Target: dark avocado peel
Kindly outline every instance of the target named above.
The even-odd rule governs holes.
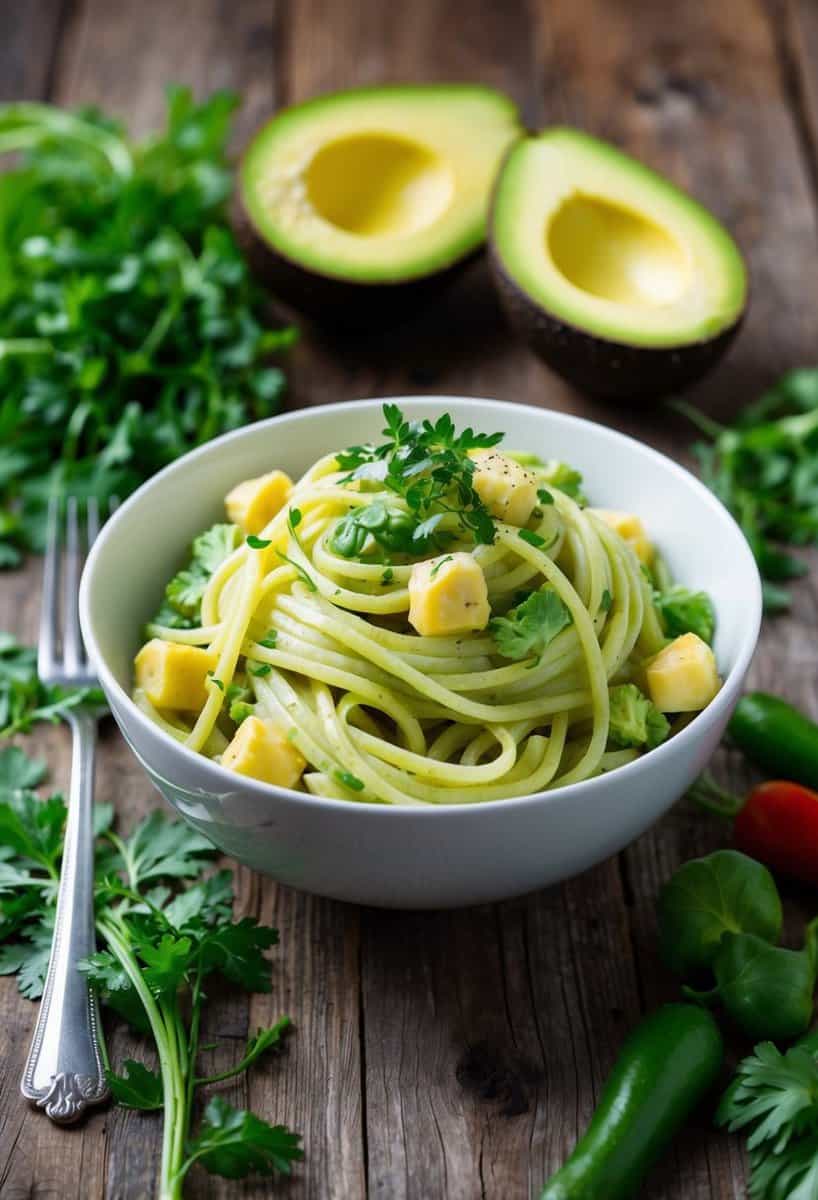
[[[667,180],[610,145],[573,129],[555,128],[517,142],[507,153],[494,190],[489,226],[489,260],[501,301],[513,327],[554,370],[583,390],[602,397],[656,397],[682,389],[701,377],[721,357],[740,327],[747,300],[747,273],[740,251],[726,230],[708,211]]]
[[[371,87],[322,96],[280,112],[256,134],[243,158],[240,175],[240,198],[252,232],[252,257],[259,273],[281,298],[318,319],[347,326],[381,323],[405,315],[446,282],[484,243],[490,194],[499,164],[510,145],[523,134],[516,108],[505,95],[480,85],[444,84]]]

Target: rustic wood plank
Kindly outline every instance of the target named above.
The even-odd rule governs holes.
[[[257,914],[279,925],[283,942],[273,968],[273,994],[250,999],[221,988],[208,1011],[204,1036],[220,1045],[206,1060],[217,1071],[239,1056],[249,1029],[271,1021],[286,1007],[298,1029],[281,1061],[257,1068],[250,1079],[222,1089],[234,1103],[249,1104],[264,1115],[288,1123],[304,1132],[308,1159],[286,1191],[288,1196],[327,1195],[337,1185],[352,1200],[363,1193],[358,1034],[357,917],[355,911],[282,889],[247,870],[238,869],[238,915]],[[273,0],[252,0],[239,8],[222,0],[194,0],[171,7],[153,0],[126,7],[90,0],[73,8],[55,70],[55,98],[62,104],[94,103],[125,118],[131,131],[141,135],[163,121],[165,84],[172,81],[189,84],[200,97],[215,88],[234,88],[244,97],[236,138],[238,146],[272,108],[276,84],[277,13]],[[160,1154],[160,1123],[156,1118],[118,1108],[94,1117],[84,1130],[65,1133],[26,1109],[17,1096],[17,1084],[35,1008],[18,997],[13,979],[0,979],[0,1069],[7,1078],[0,1109],[0,1192],[27,1197],[51,1189],[82,1200],[105,1195],[111,1200],[135,1200],[151,1194]],[[113,800],[126,827],[160,801],[114,729],[108,730],[100,756],[99,795]],[[34,562],[26,571],[4,576],[0,597],[0,625],[31,641],[35,636],[39,598],[39,566]],[[55,783],[65,784],[68,744],[66,730],[47,730],[28,742],[53,763]],[[266,1194],[274,1186],[217,1181],[197,1171],[190,1185],[191,1194],[212,1197]],[[114,1023],[109,1039],[112,1061],[145,1057],[145,1046]]]
[[[67,0],[13,0],[0,7],[0,100],[41,99],[48,93],[52,68],[60,30],[68,7]]]
[[[662,29],[648,0],[618,7],[599,0],[582,0],[574,5],[539,7],[546,111],[549,118],[578,123],[638,154],[699,196],[733,229],[749,258],[753,282],[752,302],[744,330],[723,366],[693,392],[692,400],[725,415],[748,401],[782,369],[814,359],[818,319],[806,300],[803,262],[816,252],[815,218],[808,177],[801,157],[798,132],[783,84],[776,42],[763,8],[753,0],[735,0],[730,5],[678,8],[671,29]],[[681,862],[725,844],[730,835],[723,825],[684,803],[627,851],[622,859],[632,906],[632,926],[646,1006],[678,995],[677,986],[658,962],[654,916],[657,890]],[[741,1151],[738,1141],[693,1126],[680,1138],[675,1151],[655,1173],[649,1193],[669,1198],[743,1196]],[[815,660],[810,649],[815,599],[809,586],[798,588],[794,619],[767,624],[750,682],[784,693],[815,713]],[[662,410],[604,411],[604,419],[682,458],[690,434]],[[721,752],[715,764],[720,775],[737,788],[745,787],[752,775],[738,757]],[[791,930],[803,929],[804,909],[793,902]]]

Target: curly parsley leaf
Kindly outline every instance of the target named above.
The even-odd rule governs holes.
[[[164,624],[173,627],[193,627],[200,622],[201,601],[211,576],[239,545],[241,538],[240,530],[232,524],[216,524],[196,537],[192,543],[190,560],[187,566],[172,578],[165,588],[165,603],[155,619],[155,624]]]
[[[547,588],[532,593],[505,617],[493,618],[489,624],[489,630],[494,638],[498,653],[504,657],[515,660],[533,657],[531,665],[535,666],[544,651],[559,633],[572,622],[571,614],[562,600],[553,590]]]
[[[246,1110],[237,1110],[219,1096],[214,1096],[207,1106],[199,1133],[187,1146],[188,1158],[183,1169],[187,1170],[195,1161],[199,1161],[210,1173],[232,1179],[241,1179],[250,1174],[270,1175],[276,1173],[287,1175],[291,1174],[291,1164],[303,1157],[299,1136],[282,1125],[272,1126]]]
[[[667,738],[670,728],[667,718],[634,684],[623,684],[610,689],[610,716],[609,739],[613,745],[623,748],[642,748],[653,749]]]

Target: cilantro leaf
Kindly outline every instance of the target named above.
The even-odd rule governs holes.
[[[660,614],[667,636],[673,638],[692,631],[710,645],[715,631],[715,612],[709,596],[704,592],[693,592],[681,586],[674,586],[665,591],[655,591],[653,597],[654,603]]]
[[[133,1059],[126,1059],[123,1064],[123,1074],[118,1074],[110,1070],[106,1070],[106,1078],[115,1101],[125,1107],[147,1111],[162,1109],[164,1100],[162,1083],[158,1074]]]
[[[634,684],[623,684],[610,689],[610,718],[609,739],[613,745],[624,748],[642,748],[653,749],[667,738],[670,728],[667,718],[656,707]]]
[[[509,659],[518,660],[533,656],[532,666],[536,665],[545,649],[562,630],[573,622],[570,613],[562,600],[552,589],[547,588],[532,593],[505,617],[493,618],[489,624],[499,654]]]
[[[197,1160],[212,1174],[232,1179],[240,1179],[252,1174],[270,1175],[277,1172],[286,1175],[291,1174],[291,1163],[304,1157],[299,1145],[300,1137],[283,1126],[272,1126],[245,1110],[237,1110],[218,1095],[207,1104],[202,1125],[197,1135],[187,1146],[188,1165]]]

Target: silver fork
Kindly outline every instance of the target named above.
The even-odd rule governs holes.
[[[55,1123],[69,1123],[78,1119],[89,1106],[102,1102],[110,1095],[105,1076],[97,999],[76,964],[95,951],[94,914],[93,810],[94,768],[98,713],[82,708],[67,711],[67,719],[72,731],[72,762],[66,831],[51,953],[39,1014],[21,1084],[22,1095],[38,1104]],[[85,652],[79,625],[78,596],[82,552],[79,507],[75,497],[66,499],[64,536],[60,530],[60,500],[52,499],[49,510],[38,657],[38,673],[45,684],[77,687],[94,686],[97,682]],[[99,509],[94,499],[87,503],[85,540],[89,549],[99,530]],[[59,632],[61,574],[63,599],[62,638]],[[65,550],[62,573],[59,564]]]

